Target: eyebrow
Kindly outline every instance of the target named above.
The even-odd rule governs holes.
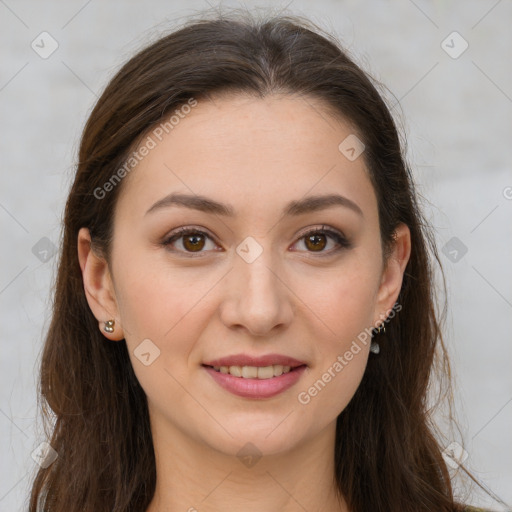
[[[192,195],[180,193],[171,193],[153,204],[147,211],[145,215],[163,208],[174,206],[179,206],[197,210],[207,213],[229,217],[235,217],[235,209],[230,205],[221,203],[207,197],[199,195]],[[336,206],[341,206],[350,209],[362,217],[364,217],[362,210],[356,203],[349,199],[338,194],[330,194],[326,195],[309,196],[299,200],[290,201],[283,209],[283,215],[288,216],[296,216],[326,209]]]

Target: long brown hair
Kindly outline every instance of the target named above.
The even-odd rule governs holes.
[[[369,76],[356,65],[334,38],[301,17],[279,16],[262,19],[237,13],[197,19],[161,38],[129,60],[111,80],[88,118],[81,141],[76,175],[65,207],[64,230],[53,302],[53,315],[42,354],[39,398],[49,444],[59,455],[51,465],[38,471],[31,490],[30,511],[75,512],[146,511],[155,491],[156,471],[146,397],[133,372],[125,343],[107,343],[86,301],[77,254],[77,237],[80,227],[89,227],[94,248],[108,259],[112,233],[112,215],[122,182],[105,193],[97,193],[125,163],[147,132],[192,97],[199,101],[215,92],[241,92],[261,97],[274,93],[293,93],[322,100],[332,114],[353,123],[366,148],[363,156],[377,196],[381,238],[385,255],[392,245],[395,227],[403,221],[411,231],[412,249],[398,300],[403,309],[386,327],[386,334],[380,335],[381,353],[369,360],[364,377],[353,399],[337,419],[335,454],[336,485],[353,512],[457,511],[446,466],[429,416],[427,390],[434,370],[450,375],[441,334],[441,319],[436,304],[433,263],[439,262],[433,237],[419,208],[410,170],[405,161],[397,128],[387,106]]]

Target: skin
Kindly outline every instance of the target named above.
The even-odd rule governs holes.
[[[157,489],[148,511],[245,511],[249,512],[344,511],[349,510],[333,484],[336,419],[355,393],[367,364],[369,342],[306,406],[298,401],[298,394],[309,389],[366,328],[376,326],[396,303],[410,251],[410,232],[405,225],[398,226],[395,246],[387,265],[383,264],[376,197],[362,157],[350,162],[337,147],[353,131],[347,123],[328,116],[317,99],[275,94],[262,99],[241,95],[221,95],[201,102],[124,178],[115,213],[111,262],[91,251],[88,229],[79,230],[79,258],[88,302],[103,335],[112,341],[125,339],[136,376],[147,395],[157,467]],[[277,353],[291,356],[307,363],[307,369],[295,386],[272,398],[257,400],[234,395],[217,385],[200,364],[211,359],[239,353],[258,355]],[[145,213],[156,202],[171,192],[203,195],[232,206],[236,214],[232,218],[174,205]],[[336,192],[359,205],[363,215],[340,205],[296,216],[281,216],[287,202]],[[167,248],[161,242],[180,226],[198,227],[209,234],[198,258],[181,237]],[[328,236],[320,239],[320,252],[303,238],[308,228],[321,229],[323,225],[344,233],[353,246],[332,252],[339,245]],[[251,264],[236,254],[237,246],[250,235],[264,250]],[[150,339],[161,353],[148,367],[133,354],[143,339]],[[236,453],[250,441],[262,456],[251,468],[243,464]],[[115,319],[115,333],[103,332],[105,320]]]

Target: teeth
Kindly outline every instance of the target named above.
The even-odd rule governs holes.
[[[242,367],[238,366],[230,366],[229,369],[229,373],[234,376],[238,377],[242,377]]]
[[[274,376],[274,367],[272,366],[268,366],[266,367],[261,367],[257,368],[257,374],[252,378],[265,379],[273,378]]]
[[[275,365],[273,366],[274,376],[278,376],[284,373],[284,367],[281,365]],[[290,370],[289,366],[288,368],[288,372]]]
[[[279,376],[283,374],[291,371],[291,366],[275,365],[263,367],[245,366],[214,366],[213,368],[223,374],[230,374],[237,377],[256,379],[267,379]]]

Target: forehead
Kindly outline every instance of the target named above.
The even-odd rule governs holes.
[[[271,95],[262,99],[244,95],[230,95],[224,94],[198,101],[194,107],[181,110],[177,107],[166,125],[154,126],[144,137],[139,148],[145,145],[151,148],[123,181],[118,209],[128,204],[131,211],[141,213],[163,196],[174,191],[208,196],[233,205],[236,213],[262,214],[305,195],[338,192],[350,198],[371,214],[376,212],[376,200],[362,156],[352,161],[340,151],[339,146],[346,138],[354,134],[354,129],[346,122],[329,114],[325,104],[314,98],[295,95]]]

